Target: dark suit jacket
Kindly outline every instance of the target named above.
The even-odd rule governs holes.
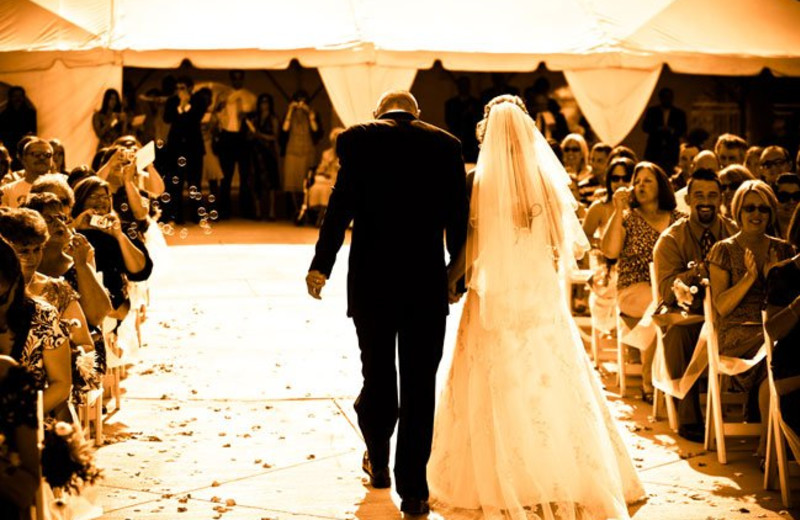
[[[643,129],[648,135],[644,157],[649,161],[657,163],[669,173],[677,163],[679,156],[680,138],[687,132],[687,122],[686,113],[682,110],[673,106],[670,110],[665,128],[663,121],[663,112],[661,106],[655,106],[647,109],[643,124]]]
[[[444,244],[453,260],[465,243],[468,211],[464,168],[459,141],[449,133],[423,122],[404,112],[389,112],[379,120],[350,127],[337,138],[337,151],[340,161],[340,168],[316,247],[316,253],[310,267],[329,277],[349,223],[353,221],[348,277],[348,316],[361,316],[385,313],[448,313],[447,279]]]
[[[204,143],[201,128],[201,121],[208,106],[203,96],[196,93],[190,98],[190,107],[187,112],[179,113],[178,109],[180,101],[177,95],[170,97],[166,103],[163,117],[164,121],[171,124],[167,140],[167,146],[173,156],[190,155],[198,161],[205,153]]]

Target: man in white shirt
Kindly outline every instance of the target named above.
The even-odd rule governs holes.
[[[40,138],[35,138],[28,142],[24,147],[21,159],[24,169],[22,178],[0,187],[2,194],[2,205],[14,208],[18,207],[25,202],[31,187],[35,180],[50,171],[52,165],[53,149],[49,142]]]
[[[220,129],[219,141],[217,149],[220,163],[223,173],[223,178],[220,189],[220,210],[222,218],[229,218],[231,211],[231,185],[237,163],[239,167],[239,200],[243,217],[254,217],[255,213],[252,196],[248,187],[249,169],[247,147],[243,125],[243,119],[246,114],[255,110],[257,98],[252,92],[244,88],[244,70],[231,70],[230,77],[233,89],[229,94],[221,96],[218,107],[218,113]]]

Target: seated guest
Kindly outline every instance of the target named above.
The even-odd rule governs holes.
[[[763,151],[763,147],[759,146],[751,146],[746,152],[745,156],[744,165],[749,171],[752,175],[754,179],[759,175],[760,169],[760,157]]]
[[[122,232],[120,220],[112,208],[112,197],[108,183],[96,177],[88,177],[77,184],[75,188],[75,205],[72,211],[74,229],[89,239],[89,243],[94,247],[97,271],[103,273],[103,283],[109,291],[113,309],[112,316],[119,320],[123,319],[129,310],[128,281],[143,281],[149,278],[153,265],[146,247],[138,237],[131,238]]]
[[[316,226],[321,226],[332,190],[337,178],[339,169],[339,159],[336,153],[336,141],[339,134],[345,130],[342,128],[335,128],[331,130],[329,138],[331,146],[323,152],[319,165],[317,166],[314,178],[314,182],[309,189],[308,194],[308,204],[309,208],[317,212]]]
[[[780,146],[767,146],[762,152],[759,162],[759,168],[758,177],[774,189],[778,177],[783,173],[792,171],[791,157],[786,149]]]
[[[38,138],[30,139],[22,152],[22,162],[24,169],[19,179],[2,186],[0,190],[2,194],[2,205],[14,208],[19,207],[26,198],[32,184],[39,177],[50,172],[53,153],[52,146],[46,140]]]
[[[780,399],[780,406],[783,419],[796,433],[800,434],[800,253],[772,267],[767,275],[767,318],[766,327],[772,340],[778,343],[773,347],[772,364],[773,375]],[[795,251],[800,251],[800,204],[795,209],[788,232],[788,242],[795,247]]]
[[[723,215],[730,216],[733,196],[744,181],[749,180],[754,180],[755,178],[751,172],[746,167],[736,164],[727,167],[719,172],[719,179],[721,184],[722,198],[721,210]]]
[[[790,222],[795,209],[800,201],[800,177],[793,173],[783,173],[777,179],[774,188],[775,194],[778,201],[778,227],[782,238],[788,238],[785,234],[789,227]]]
[[[675,210],[675,196],[668,178],[661,168],[653,163],[645,161],[637,164],[633,172],[632,189],[618,189],[613,196],[614,209],[601,241],[601,248],[607,258],[618,259],[617,304],[624,318],[631,323],[640,321],[652,300],[652,296],[649,264],[653,259],[653,249],[661,233],[683,215]],[[648,343],[640,346],[642,354],[643,400],[652,403],[652,390],[651,368],[654,351],[655,332],[651,332]]]
[[[712,152],[708,150],[703,150],[695,156],[690,167],[689,178],[693,172],[699,169],[709,169],[716,172],[719,171],[719,164],[716,155]],[[690,209],[689,204],[686,199],[687,193],[687,188],[683,187],[675,192],[676,203],[677,210],[685,214],[690,214]]]
[[[99,327],[111,309],[111,303],[107,293],[96,276],[96,265],[91,245],[83,235],[74,233],[69,226],[72,220],[71,211],[74,201],[73,193],[61,176],[60,181],[64,185],[46,182],[34,184],[31,195],[25,206],[41,214],[47,224],[50,238],[45,245],[42,259],[38,271],[48,276],[59,278],[63,277],[81,296],[80,304],[91,327]],[[40,189],[50,189],[50,192],[39,192]]]
[[[626,146],[622,145],[618,145],[612,149],[608,159],[609,163],[615,159],[621,157],[625,157],[630,159],[636,163],[638,162],[638,157],[634,151],[630,148]]]
[[[68,175],[67,180],[68,185],[73,189],[80,181],[87,177],[96,176],[94,169],[87,165],[82,165],[76,167],[72,169]]]
[[[0,143],[0,186],[16,179],[11,179],[9,175],[8,175],[11,171],[11,156],[7,148]],[[6,179],[7,175],[10,178]]]
[[[752,358],[763,345],[762,310],[766,294],[766,274],[770,265],[793,256],[793,247],[772,234],[777,222],[777,201],[773,192],[764,181],[752,180],[743,183],[734,195],[732,206],[732,215],[740,230],[732,237],[716,242],[709,255],[709,272],[714,308],[718,316],[717,331],[720,354],[732,357]],[[748,422],[759,422],[762,417],[762,437],[758,452],[763,454],[765,443],[769,401],[767,387],[765,383],[766,372],[763,363],[733,378],[749,396],[745,408]]]
[[[53,150],[53,155],[51,169],[51,173],[60,173],[66,175],[67,173],[65,159],[65,150],[64,146],[60,140],[55,138],[48,140]]]
[[[36,407],[37,393],[35,383],[31,375],[12,358],[6,355],[0,355],[0,518],[11,520],[30,519],[30,509],[34,501],[34,496],[39,484],[39,453],[37,445],[37,434],[38,424]]]
[[[579,193],[582,200],[588,203],[595,201],[598,197],[597,192],[602,189],[605,184],[605,178],[606,168],[608,164],[608,157],[612,150],[610,145],[600,142],[592,146],[589,155],[589,159],[591,176],[582,180],[578,184]]]
[[[695,171],[688,185],[689,216],[679,220],[667,229],[656,242],[654,253],[654,263],[661,308],[676,312],[687,310],[696,315],[702,315],[703,287],[699,282],[708,277],[706,258],[714,243],[731,236],[737,232],[735,223],[718,214],[721,202],[720,182],[714,170],[700,169]],[[672,380],[681,380],[693,356],[703,323],[701,319],[695,323],[667,325],[663,338],[666,367]],[[678,404],[679,435],[695,442],[704,442],[704,426],[699,397],[699,390],[694,382],[700,373],[690,375],[695,379],[680,386],[692,385]],[[692,286],[698,287],[699,291],[693,295],[686,289]]]
[[[719,136],[714,146],[714,152],[719,162],[719,168],[724,168],[730,165],[735,164],[744,165],[745,155],[748,148],[746,141],[738,135],[726,133]]]
[[[588,146],[582,135],[573,133],[568,135],[561,141],[561,147],[563,154],[563,164],[565,169],[572,179],[576,197],[579,197],[578,186],[580,182],[591,177],[591,169],[589,163],[589,153]]]
[[[49,413],[68,399],[72,382],[69,341],[67,335],[63,330],[57,311],[50,305],[29,295],[26,289],[25,278],[21,260],[26,262],[33,253],[28,251],[18,257],[14,249],[4,239],[0,239],[0,293],[4,302],[0,307],[0,355],[10,356],[28,370],[33,377],[36,390],[43,390],[44,412]]]
[[[675,192],[687,186],[691,175],[693,159],[700,153],[700,148],[690,143],[681,143],[680,147],[678,165],[675,174],[670,177],[670,181]]]

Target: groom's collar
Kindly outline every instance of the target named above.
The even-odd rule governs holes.
[[[399,110],[393,110],[385,113],[378,117],[379,120],[384,120],[389,119],[397,121],[411,121],[417,119],[414,115],[408,112]]]

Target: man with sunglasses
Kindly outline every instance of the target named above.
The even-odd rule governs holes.
[[[685,310],[698,316],[702,314],[702,292],[686,294],[685,287],[696,286],[702,290],[699,279],[708,277],[706,257],[714,243],[737,232],[735,223],[719,214],[722,199],[719,178],[714,170],[701,168],[695,171],[688,185],[689,217],[681,219],[665,230],[655,245],[654,262],[660,300],[659,308],[678,313]],[[702,319],[676,321],[666,327],[663,339],[666,368],[672,381],[682,379],[693,355],[702,326]],[[694,442],[704,442],[704,427],[697,385],[692,383],[685,396],[678,403],[679,435]]]
[[[792,170],[790,156],[787,150],[779,146],[768,146],[762,152],[759,163],[759,170],[758,174],[760,178],[774,189],[777,179],[781,174]]]
[[[0,187],[2,194],[2,205],[14,208],[18,207],[25,201],[33,183],[41,176],[49,172],[52,164],[53,149],[49,142],[38,137],[29,141],[23,150],[22,159],[23,169],[21,178],[17,180]]]
[[[777,214],[780,231],[784,236],[788,228],[795,208],[800,202],[800,176],[793,173],[783,173],[777,179],[775,185],[775,193],[779,204]]]

